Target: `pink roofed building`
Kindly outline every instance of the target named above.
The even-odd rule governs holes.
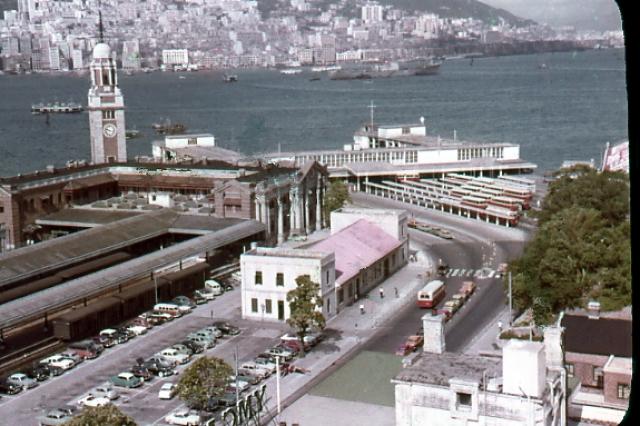
[[[353,303],[361,296],[368,292],[408,262],[408,237],[398,240],[367,219],[358,219],[350,225],[343,228],[326,239],[307,247],[307,250],[335,253],[335,275],[336,299],[338,310]]]

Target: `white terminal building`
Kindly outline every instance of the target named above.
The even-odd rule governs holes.
[[[331,149],[307,151],[270,153],[264,156],[268,161],[293,163],[297,166],[313,159],[328,167],[330,177],[347,179],[361,189],[359,183],[383,179],[424,178],[442,177],[445,173],[463,173],[490,177],[505,174],[516,174],[529,173],[535,170],[537,166],[520,158],[520,145],[513,143],[471,142],[459,140],[454,132],[453,139],[442,138],[438,135],[429,134],[422,118],[419,123],[384,125],[373,123],[365,124],[354,134],[353,143],[344,145],[342,149]]]
[[[240,261],[242,280],[241,286],[243,318],[261,320],[284,321],[290,317],[290,311],[286,298],[288,292],[296,288],[296,277],[307,275],[319,285],[323,304],[322,311],[326,318],[332,317],[364,295],[407,263],[408,253],[407,212],[402,210],[362,209],[346,208],[331,212],[331,235],[325,239],[308,245],[303,249],[255,248],[243,254]]]

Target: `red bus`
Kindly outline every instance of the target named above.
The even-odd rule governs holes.
[[[427,284],[418,292],[417,297],[417,303],[418,307],[423,308],[433,308],[443,299],[445,295],[445,291],[444,282],[437,280],[433,280]]]
[[[515,211],[520,211],[523,207],[524,201],[519,199],[509,197],[499,196],[498,197],[494,197],[488,200],[488,204],[504,208]]]

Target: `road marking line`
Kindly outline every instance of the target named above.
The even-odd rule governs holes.
[[[482,270],[476,270],[473,275],[473,276],[477,278],[481,276],[482,274]]]
[[[474,271],[475,270],[469,270],[467,274],[466,275],[467,277],[471,277],[473,275]]]
[[[492,278],[494,275],[496,271],[494,270],[490,270],[489,275],[488,273],[488,278]]]
[[[455,271],[454,269],[450,276],[453,277],[457,276],[457,275],[459,271],[459,269],[455,269]]]

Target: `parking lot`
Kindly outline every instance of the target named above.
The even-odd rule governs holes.
[[[152,328],[144,335],[107,349],[96,359],[83,361],[74,368],[61,375],[39,383],[37,387],[12,396],[4,395],[0,399],[0,414],[4,419],[11,418],[11,424],[38,425],[37,417],[54,408],[78,407],[77,402],[98,385],[108,383],[110,377],[129,370],[135,363],[137,358],[147,358],[162,350],[183,340],[190,332],[212,325],[213,321],[224,320],[240,328],[240,334],[219,339],[215,347],[195,356],[217,356],[234,366],[234,355],[237,349],[239,363],[248,361],[279,341],[279,337],[288,331],[288,326],[281,324],[240,320],[240,291],[235,289],[205,304],[197,306],[193,312],[183,317]],[[176,367],[177,375],[164,378],[157,377],[137,388],[130,389],[119,387],[114,387],[120,395],[113,403],[130,415],[140,424],[164,424],[163,420],[167,414],[181,405],[181,401],[176,397],[170,400],[160,400],[157,394],[164,382],[177,382],[181,372],[190,364]]]

